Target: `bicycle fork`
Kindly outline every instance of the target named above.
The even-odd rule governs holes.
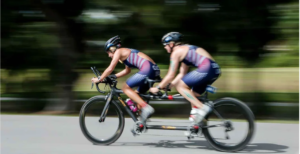
[[[109,109],[109,106],[112,98],[112,94],[110,94],[105,98],[106,102],[104,108],[100,116],[99,121],[100,123],[105,121],[106,116]]]

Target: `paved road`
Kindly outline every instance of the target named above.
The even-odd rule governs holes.
[[[11,115],[1,115],[1,154],[85,154],[130,154],[134,153],[153,154],[164,154],[162,153],[179,154],[185,153],[192,154],[213,154],[222,153],[210,148],[208,144],[203,137],[191,140],[187,140],[182,131],[150,130],[147,133],[137,137],[133,137],[130,131],[133,124],[132,119],[126,119],[125,129],[122,135],[117,142],[109,146],[92,145],[82,134],[79,126],[78,117],[50,116]],[[253,140],[241,153],[247,154],[257,153],[255,154],[270,153],[299,154],[299,124],[286,124],[264,123],[256,123],[257,130]],[[180,125],[188,125],[187,120],[174,120],[152,119],[151,124]],[[105,132],[113,129],[113,120],[105,125]],[[96,125],[91,131],[102,132]],[[243,123],[234,123],[235,127],[243,126]],[[238,131],[233,136],[233,138],[241,134]]]

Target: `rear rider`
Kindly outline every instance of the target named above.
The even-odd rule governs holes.
[[[158,67],[155,63],[150,57],[143,53],[135,49],[127,48],[121,48],[121,41],[119,36],[114,36],[107,41],[105,45],[105,50],[110,58],[112,58],[111,62],[107,69],[104,71],[99,80],[93,77],[92,82],[96,83],[100,82],[112,73],[112,72],[119,61],[126,65],[124,70],[114,75],[111,75],[117,78],[122,77],[130,73],[132,68],[139,69],[139,72],[130,77],[122,87],[123,92],[132,100],[138,104],[141,108],[141,113],[140,117],[142,122],[145,122],[148,117],[153,113],[154,113],[154,109],[143,100],[132,88],[134,87],[138,87],[137,92],[144,93],[150,89],[149,85],[144,81],[147,77],[150,79],[154,79],[160,76],[160,71]]]
[[[218,65],[207,51],[202,48],[193,45],[183,44],[182,41],[182,35],[178,32],[170,32],[163,36],[162,41],[164,47],[170,55],[170,64],[169,69],[167,75],[163,79],[157,86],[150,89],[150,92],[157,93],[161,89],[166,87],[170,82],[172,87],[176,87],[177,91],[191,103],[192,107],[191,114],[189,119],[194,122],[197,123],[201,122],[206,115],[211,111],[211,107],[208,106],[199,101],[195,96],[200,96],[205,90],[208,85],[213,83],[220,75],[220,70]],[[198,69],[187,73],[189,66],[197,68]],[[181,63],[180,69],[180,73],[175,77],[177,70],[179,67],[179,63]]]

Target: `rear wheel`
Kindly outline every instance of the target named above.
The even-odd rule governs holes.
[[[222,98],[214,101],[214,110],[206,117],[207,121],[205,121],[205,125],[203,129],[203,133],[205,137],[211,146],[217,150],[221,151],[230,152],[239,151],[246,147],[246,146],[251,140],[253,136],[255,130],[254,115],[249,107],[244,103],[236,99],[232,98]]]
[[[103,122],[99,122],[100,117],[106,102],[104,98],[103,97],[95,96],[86,101],[82,107],[80,112],[79,119],[80,127],[82,132],[86,138],[90,141],[95,144],[99,144],[108,145],[113,143],[120,137],[122,133],[124,128],[125,122],[124,116],[122,111],[118,104],[113,100],[110,102],[106,117],[104,121]]]

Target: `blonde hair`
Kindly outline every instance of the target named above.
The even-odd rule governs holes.
[[[170,43],[173,43],[175,45],[180,45],[184,43],[181,42],[177,42],[175,43],[174,41],[170,41]]]
[[[116,49],[116,48],[117,47],[113,46],[108,49],[114,52]]]

